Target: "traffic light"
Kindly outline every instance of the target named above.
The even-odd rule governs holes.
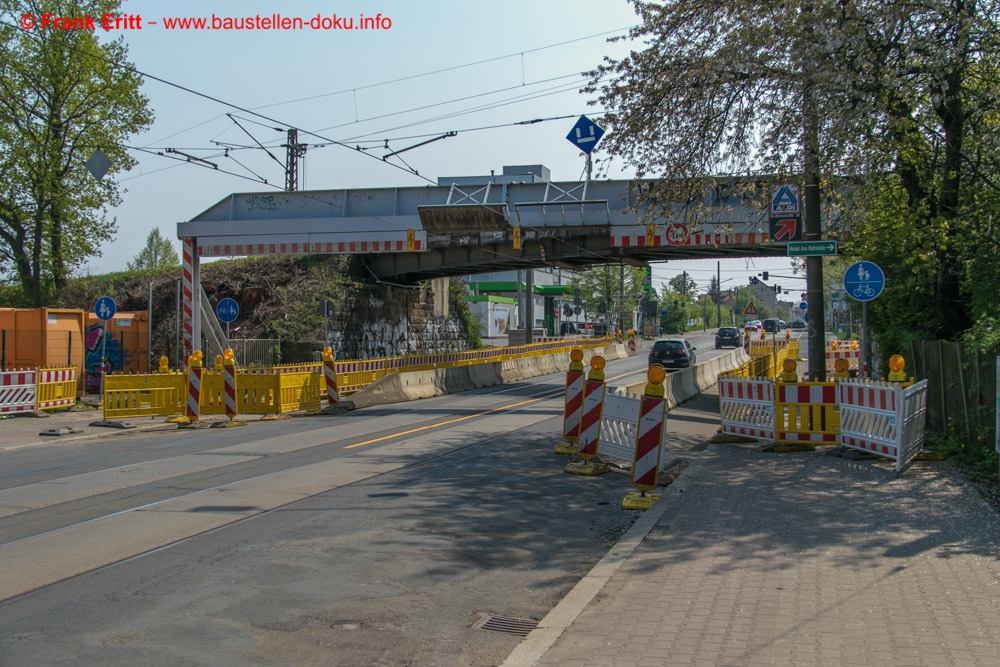
[[[768,279],[768,271],[763,271],[762,274],[762,279],[765,283]]]

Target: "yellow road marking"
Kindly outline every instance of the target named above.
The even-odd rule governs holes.
[[[457,423],[496,412],[508,410],[557,396],[564,393],[564,389],[532,399],[494,408],[478,413],[436,423],[385,436],[364,441],[345,446],[345,449],[355,448],[388,440]],[[645,371],[640,370],[626,373],[607,379],[615,380]]]

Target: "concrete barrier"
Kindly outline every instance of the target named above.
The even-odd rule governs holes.
[[[476,364],[443,369],[390,373],[340,402],[340,406],[353,409],[422,399],[523,380],[538,376],[567,370],[570,362],[569,353],[564,352],[555,354],[529,357],[511,361]],[[628,356],[625,346],[616,344],[594,350],[584,350],[584,364],[588,365],[594,354],[602,354],[608,359],[618,359]]]
[[[668,373],[664,383],[664,388],[669,408],[674,408],[717,383],[717,377],[719,373],[739,368],[751,359],[741,347],[729,353],[687,369]],[[641,396],[645,387],[646,379],[616,388],[617,395]]]

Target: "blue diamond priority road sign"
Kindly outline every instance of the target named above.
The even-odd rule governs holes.
[[[572,143],[585,153],[589,155],[594,149],[597,143],[606,131],[584,115],[581,116],[566,138]]]
[[[102,321],[107,321],[113,318],[117,309],[116,303],[112,297],[106,296],[101,296],[96,302],[94,308],[95,315]]]
[[[239,313],[239,308],[237,303],[231,298],[225,298],[220,300],[216,307],[216,313],[219,320],[226,323],[230,323],[236,319]]]
[[[881,294],[885,286],[885,279],[884,274],[879,266],[871,262],[865,261],[860,261],[850,265],[844,275],[843,281],[845,293],[857,301],[866,302],[874,299]]]

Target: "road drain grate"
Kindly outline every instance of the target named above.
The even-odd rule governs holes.
[[[527,636],[531,631],[537,627],[538,621],[505,616],[493,615],[487,615],[478,621],[473,627],[479,629],[484,629],[514,634],[522,636]]]

